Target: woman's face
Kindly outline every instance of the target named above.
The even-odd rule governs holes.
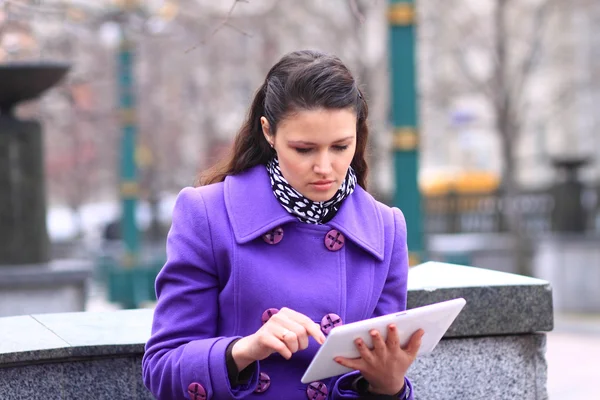
[[[270,127],[266,118],[262,117],[261,122],[264,135],[268,142],[272,144],[277,153],[281,170],[284,177],[293,187],[310,200],[317,201],[326,201],[332,198],[343,182],[354,155],[356,147],[356,130],[357,118],[354,109],[316,109],[318,110],[301,111],[289,116],[280,122],[275,136],[271,135]]]

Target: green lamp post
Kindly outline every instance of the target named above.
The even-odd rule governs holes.
[[[124,266],[131,267],[137,263],[139,248],[139,232],[136,221],[136,209],[139,193],[139,186],[137,176],[137,167],[135,158],[137,129],[135,118],[135,101],[133,67],[133,46],[124,32],[120,45],[118,59],[119,102],[121,130],[122,128],[121,143],[120,184],[120,193],[122,204],[122,220],[121,227],[123,240],[125,247]]]
[[[116,22],[119,26],[120,38],[117,57],[117,76],[119,104],[119,119],[121,132],[120,155],[120,183],[119,188],[122,210],[120,226],[124,252],[122,258],[116,262],[103,261],[107,266],[109,300],[120,303],[126,308],[136,308],[146,301],[154,301],[154,279],[164,261],[160,257],[155,259],[145,256],[143,260],[140,254],[140,234],[136,219],[136,211],[140,193],[140,187],[138,177],[138,156],[140,152],[137,143],[138,131],[136,113],[136,83],[134,78],[135,52],[135,43],[131,40],[127,20],[133,13],[150,14],[141,0],[113,0],[114,8],[107,19]],[[178,9],[174,2],[164,1],[156,16],[165,21],[171,20],[177,13]]]
[[[416,89],[416,60],[415,9],[414,0],[389,0],[388,16],[390,36],[391,106],[391,118],[394,130],[394,161],[396,188],[393,203],[402,210],[406,219],[408,230],[408,243],[410,263],[414,265],[419,263],[424,249],[423,239],[421,196],[418,185],[418,157],[419,153],[418,116]]]

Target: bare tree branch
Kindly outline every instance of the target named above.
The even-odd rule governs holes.
[[[253,37],[253,35],[235,26],[228,22],[224,25],[230,28],[247,37]]]
[[[23,1],[13,0],[5,0],[0,3],[5,8],[9,8],[6,6],[10,6],[30,11],[39,13],[44,12],[51,12],[62,13],[67,8],[63,5],[43,5],[40,1],[33,5]]]
[[[508,124],[506,120],[509,116],[508,111],[508,104],[510,100],[507,88],[508,49],[507,36],[508,33],[506,23],[508,7],[508,0],[498,0],[493,15],[494,32],[495,34],[493,48],[495,59],[494,71],[492,82],[493,101],[496,109],[499,132],[502,135],[507,134],[506,129]]]
[[[480,92],[492,101],[495,95],[490,81],[482,80],[477,78],[468,59],[468,51],[470,44],[466,39],[472,36],[474,29],[470,29],[480,17],[470,7],[467,11],[469,15],[468,19],[473,23],[465,23],[457,20],[456,16],[452,17],[453,22],[452,26],[457,32],[461,39],[457,41],[454,52],[452,52],[454,60],[471,87],[476,91]]]
[[[233,28],[237,31],[242,33],[247,36],[251,36],[244,32],[239,29],[232,26],[229,22],[238,3],[243,2],[247,3],[249,0],[234,0],[230,8],[225,17],[221,22],[210,34],[206,39],[202,41],[197,45],[190,48],[185,51],[186,54],[194,50],[201,45],[205,44],[213,37],[223,28],[227,26]]]
[[[489,82],[483,81],[477,78],[474,73],[468,61],[467,52],[467,48],[463,45],[457,45],[453,54],[456,63],[460,69],[462,73],[464,78],[468,81],[469,85],[476,91],[480,92],[490,99],[494,99],[494,92],[493,92]]]
[[[543,52],[543,42],[545,29],[548,23],[550,10],[555,4],[555,0],[546,0],[536,9],[532,24],[532,31],[531,38],[527,41],[530,43],[530,49],[527,55],[521,65],[519,76],[514,76],[512,80],[514,83],[509,89],[510,95],[514,100],[513,105],[518,108],[522,103],[525,92],[524,88],[526,87],[533,72],[539,63]]]
[[[330,30],[330,33],[335,40],[341,42],[341,36],[348,36],[346,20],[342,18],[337,18],[333,19],[321,10],[315,8],[316,5],[321,5],[321,3],[312,0],[299,2],[297,3],[303,5],[303,9],[309,14],[315,25],[322,26],[328,26]],[[292,23],[300,29],[305,22],[294,18],[290,18],[289,23]]]
[[[359,22],[361,25],[364,24],[365,20],[365,16],[363,14],[359,9],[359,7],[357,3],[357,0],[349,0],[349,5],[352,12],[355,17]]]

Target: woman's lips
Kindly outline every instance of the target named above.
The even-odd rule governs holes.
[[[311,183],[311,184],[316,190],[321,191],[325,191],[329,190],[332,186],[334,182],[333,180],[319,180],[321,181],[316,181]]]

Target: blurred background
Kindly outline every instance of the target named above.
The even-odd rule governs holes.
[[[270,67],[286,52],[309,48],[335,53],[352,69],[369,99],[371,119],[370,191],[378,200],[402,208],[408,220],[411,263],[436,260],[538,277],[552,282],[555,300],[555,330],[548,335],[549,398],[591,399],[600,375],[592,360],[600,358],[600,45],[600,2],[592,0],[441,0],[394,1],[367,0],[0,0],[0,243],[0,314],[9,315],[44,312],[153,307],[153,280],[164,262],[165,242],[174,200],[181,187],[194,185],[198,175],[224,154],[241,124],[254,93]],[[15,289],[23,281],[28,290]]]

